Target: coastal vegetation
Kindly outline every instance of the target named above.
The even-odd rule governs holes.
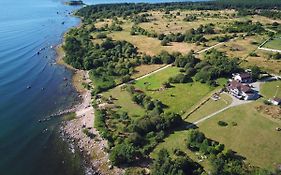
[[[174,174],[272,174],[278,161],[278,155],[268,149],[276,150],[279,144],[275,144],[281,135],[277,132],[273,134],[272,127],[278,127],[280,123],[270,120],[260,112],[255,109],[260,102],[239,106],[226,110],[201,124],[193,124],[205,117],[227,107],[232,103],[232,98],[225,94],[221,94],[216,100],[211,100],[211,94],[223,92],[228,79],[235,73],[250,69],[255,80],[260,78],[261,72],[280,73],[281,67],[278,54],[270,54],[257,48],[267,39],[278,35],[279,11],[278,1],[231,1],[219,0],[207,2],[187,2],[148,4],[143,3],[137,4],[126,3],[120,4],[108,4],[87,6],[79,10],[76,14],[81,17],[83,22],[79,28],[72,29],[66,34],[63,46],[66,55],[64,61],[77,69],[87,70],[94,85],[92,95],[95,112],[94,126],[102,137],[107,140],[108,146],[106,150],[109,154],[110,163],[114,166],[126,168],[128,174],[145,174],[146,170],[140,166],[148,168],[151,175]],[[265,83],[261,92],[269,99],[272,94],[272,85]],[[254,133],[258,131],[263,133],[257,141]],[[249,147],[250,143],[255,143],[253,147]],[[85,129],[84,134],[89,135]],[[272,11],[273,6],[277,11]]]

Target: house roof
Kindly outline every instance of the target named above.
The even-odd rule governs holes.
[[[244,73],[237,74],[243,79],[246,79],[251,78],[251,74],[249,73],[244,72]]]
[[[238,89],[238,90],[243,92],[248,93],[252,92],[252,89],[247,85],[245,85],[235,80],[231,81],[228,85],[228,88],[233,89]]]
[[[278,98],[276,97],[272,99],[274,101],[278,103],[281,103],[281,98]]]

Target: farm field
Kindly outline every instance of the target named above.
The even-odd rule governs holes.
[[[277,163],[280,163],[281,159],[281,149],[279,149],[281,145],[280,141],[281,137],[280,133],[274,130],[277,127],[281,127],[280,123],[270,120],[262,114],[258,112],[255,108],[263,103],[257,102],[252,103],[232,108],[227,110],[205,122],[199,125],[199,130],[203,132],[206,136],[210,138],[226,145],[226,147],[238,152],[241,155],[247,158],[247,162],[251,163],[257,166],[274,169]],[[223,127],[218,125],[217,122],[221,120],[227,122],[229,126]]]

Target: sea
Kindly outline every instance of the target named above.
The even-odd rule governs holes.
[[[68,6],[64,4],[62,0],[0,0],[0,175],[76,175],[85,174],[81,156],[77,153],[73,154],[69,148],[67,143],[60,138],[58,128],[62,120],[60,117],[56,117],[46,122],[37,122],[61,110],[67,109],[79,102],[77,93],[71,84],[71,80],[72,72],[63,66],[56,64],[56,53],[54,48],[62,42],[63,34],[72,27],[77,26],[81,20],[71,15],[72,12],[82,7],[79,6]],[[125,2],[145,2],[149,3],[168,2],[173,2],[177,0],[84,0],[86,4],[120,3]]]

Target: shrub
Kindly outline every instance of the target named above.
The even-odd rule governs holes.
[[[222,121],[218,121],[218,125],[223,126],[227,126],[229,124],[226,122]]]
[[[98,33],[96,36],[97,39],[102,39],[107,38],[107,35],[104,33]]]

